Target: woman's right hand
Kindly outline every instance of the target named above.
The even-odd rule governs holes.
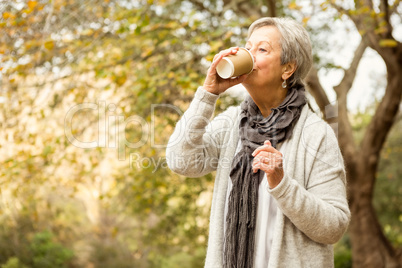
[[[204,82],[203,88],[209,92],[218,95],[224,92],[229,88],[235,85],[242,83],[246,79],[248,75],[246,74],[235,78],[223,79],[217,74],[216,68],[219,63],[222,59],[224,57],[238,53],[239,47],[232,47],[232,48],[224,50],[215,55],[212,64],[208,70],[206,78]]]

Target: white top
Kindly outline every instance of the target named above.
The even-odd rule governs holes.
[[[255,268],[264,268],[268,267],[269,260],[274,231],[277,212],[277,204],[275,200],[268,191],[269,187],[268,181],[265,172],[264,176],[259,186],[257,214],[255,236],[254,265]],[[229,176],[229,179],[225,203],[224,222],[224,234],[226,231],[226,218],[228,207],[228,201],[231,189],[232,189],[232,182]],[[279,151],[284,155],[286,145],[286,141],[278,146]],[[241,145],[240,139],[236,150],[236,154],[240,151]]]

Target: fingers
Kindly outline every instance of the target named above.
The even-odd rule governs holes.
[[[232,47],[228,49],[226,49],[224,50],[219,52],[219,53],[214,56],[213,61],[214,63],[218,58],[218,57],[222,58],[229,55],[236,54],[238,52],[239,48],[240,47]]]
[[[253,172],[255,173],[259,169],[263,170],[268,173],[269,173],[278,168],[282,168],[283,159],[281,158],[283,157],[282,153],[277,150],[273,147],[272,146],[269,140],[266,140],[263,145],[257,148],[252,154],[253,157],[255,157],[253,161]]]
[[[226,80],[229,82],[229,87],[231,87],[235,85],[239,84],[246,80],[248,76],[248,74],[243,74],[245,75],[242,75],[238,77]]]
[[[270,174],[274,172],[275,170],[272,165],[260,162],[261,163],[257,163],[254,167],[253,165],[253,173],[255,173],[259,170],[261,170],[268,174]]]
[[[258,171],[259,168],[267,173],[271,173],[277,169],[282,169],[283,167],[283,161],[282,156],[281,154],[268,152],[262,151],[264,152],[259,153],[254,159],[252,164],[252,168],[254,173]]]
[[[262,151],[270,152],[273,153],[277,153],[281,154],[280,152],[275,149],[275,148],[271,146],[271,144],[269,140],[265,141],[263,146],[258,147],[252,154],[253,158],[254,157]]]
[[[218,95],[224,92],[228,88],[243,82],[248,76],[241,76],[234,79],[223,79],[217,75],[217,71],[216,70],[217,66],[221,60],[225,57],[229,55],[235,54],[239,51],[239,47],[233,47],[222,51],[215,55],[214,59],[212,63],[207,72],[207,76],[204,82],[203,88],[214,94]]]
[[[210,68],[212,71],[216,70],[216,67],[222,59],[224,57],[229,56],[227,55],[232,55],[237,53],[239,49],[239,47],[233,47],[222,51],[215,55],[212,63],[210,67]]]
[[[253,153],[254,159],[252,165],[252,170],[254,174],[259,170],[264,171],[267,177],[269,186],[272,189],[276,187],[280,183],[283,178],[284,174],[283,165],[283,157],[282,153],[277,150],[273,147],[269,141],[265,141],[263,146],[258,147]]]

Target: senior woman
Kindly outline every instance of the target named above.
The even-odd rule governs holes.
[[[210,219],[208,246],[205,267],[333,267],[333,244],[341,238],[349,223],[350,215],[346,195],[345,169],[336,137],[330,127],[310,110],[306,102],[303,80],[312,66],[311,44],[307,33],[303,27],[292,19],[282,18],[261,18],[250,25],[246,47],[255,59],[254,69],[250,74],[225,80],[217,76],[216,67],[223,57],[237,53],[238,47],[222,51],[214,57],[203,86],[198,89],[191,104],[178,123],[169,141],[167,151],[167,161],[170,168],[177,173],[191,177],[198,177],[217,170],[214,186]],[[245,87],[249,94],[239,107],[231,107],[211,121],[218,96],[230,87],[240,83]]]

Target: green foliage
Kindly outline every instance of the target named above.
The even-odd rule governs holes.
[[[402,167],[400,164],[400,159],[402,159],[402,141],[401,137],[402,129],[402,122],[400,119],[393,127],[381,153],[381,158],[379,163],[376,186],[374,193],[374,206],[378,214],[379,220],[383,227],[384,232],[386,236],[395,247],[398,248],[402,246]]]
[[[163,267],[164,268],[188,267],[196,268],[200,268],[204,267],[204,263],[206,251],[206,247],[200,248],[196,248],[191,251],[193,252],[183,252],[179,251],[173,255],[167,256],[155,256],[151,261],[150,267],[155,268]]]
[[[33,254],[33,268],[48,268],[61,267],[59,268],[67,267],[67,263],[72,259],[73,255],[72,251],[53,241],[53,235],[50,231],[45,231],[40,233],[35,234],[31,243],[30,248]]]
[[[25,216],[18,216],[16,225],[9,225],[5,222],[3,222],[3,227],[0,234],[0,241],[5,241],[0,244],[0,262],[6,263],[1,267],[21,267],[43,268],[50,267],[68,267],[71,263],[72,265],[73,251],[67,248],[59,243],[55,242],[54,234],[49,231],[35,232],[32,225],[31,219]]]
[[[22,213],[15,218],[15,222],[8,221],[3,218],[1,223],[0,232],[0,241],[3,243],[0,243],[0,263],[5,263],[14,257],[18,259],[18,261],[24,264],[29,264],[33,256],[32,252],[29,247],[30,241],[31,243],[30,237],[34,232],[33,222],[26,214]]]
[[[105,241],[99,240],[95,240],[92,246],[91,254],[89,260],[95,267],[100,268],[107,268],[112,267],[125,268],[140,267],[144,267],[144,262],[136,261],[133,257],[127,246],[114,240],[115,241],[108,241],[106,244]]]
[[[352,266],[352,260],[351,247],[348,235],[347,234],[343,236],[343,237],[339,242],[335,244],[334,249],[334,263],[336,268],[351,268]]]
[[[18,258],[14,257],[11,257],[5,264],[1,265],[1,268],[28,268],[28,267],[20,262]]]

